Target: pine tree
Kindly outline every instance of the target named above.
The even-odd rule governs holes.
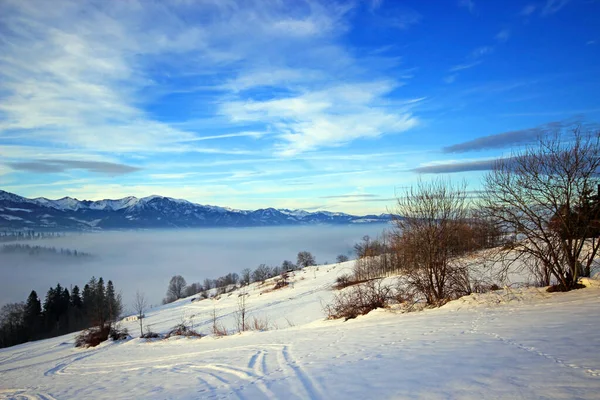
[[[25,307],[25,313],[24,320],[29,335],[29,339],[33,339],[38,337],[42,334],[40,331],[42,327],[42,312],[41,303],[35,290],[33,290],[28,297]]]
[[[120,294],[116,294],[113,284],[110,279],[107,284],[106,291],[106,301],[108,310],[108,317],[110,321],[115,321],[120,315],[122,311],[121,297]]]

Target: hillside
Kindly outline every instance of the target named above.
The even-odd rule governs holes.
[[[547,293],[539,289],[507,289],[458,299],[441,308],[406,314],[380,310],[347,322],[323,320],[322,306],[332,298],[331,284],[352,266],[352,262],[308,268],[296,273],[287,288],[266,292],[273,284],[248,286],[247,305],[250,317],[268,318],[272,329],[264,332],[248,332],[225,337],[173,338],[162,340],[140,340],[137,321],[123,322],[135,338],[124,342],[108,342],[90,350],[73,348],[74,334],[0,350],[0,398],[107,398],[114,399],[137,398],[303,398],[474,398],[570,398],[593,399],[600,389],[600,357],[594,349],[600,345],[598,332],[600,288],[591,287],[566,293]],[[218,298],[192,302],[190,297],[146,312],[145,322],[153,331],[164,333],[182,320],[204,334],[210,333],[213,309],[228,329],[233,329],[239,291]]]
[[[309,212],[301,210],[294,210],[269,208],[254,210],[237,210],[224,207],[196,204],[185,200],[155,195],[141,198],[131,196],[116,200],[82,201],[69,197],[53,200],[42,198],[30,199],[0,190],[0,229],[27,230],[35,229],[42,230],[89,230],[178,228],[219,227],[243,227],[292,225],[386,223],[391,219],[388,214],[360,216],[324,211]]]

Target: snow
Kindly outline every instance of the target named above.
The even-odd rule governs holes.
[[[9,207],[4,208],[7,210],[14,211],[20,211],[29,213],[32,211],[28,209],[19,208]]]
[[[73,334],[0,350],[0,398],[107,398],[114,399],[137,398],[219,398],[284,398],[288,399],[405,398],[447,399],[516,398],[595,399],[600,391],[600,336],[597,332],[600,325],[600,286],[594,279],[586,281],[588,288],[565,293],[549,293],[537,288],[507,289],[463,297],[440,308],[405,314],[392,310],[378,310],[348,322],[323,320],[322,304],[330,301],[333,293],[329,288],[336,278],[353,267],[351,262],[307,268],[295,274],[289,287],[272,291],[273,282],[246,288],[249,316],[269,319],[273,329],[263,332],[247,332],[220,338],[210,336],[191,339],[139,340],[138,321],[123,322],[135,338],[124,342],[107,342],[91,349],[73,348]],[[183,320],[205,334],[209,333],[213,309],[227,329],[232,329],[239,290],[218,298],[191,302],[191,297],[148,310],[143,322],[157,332],[165,332]]]

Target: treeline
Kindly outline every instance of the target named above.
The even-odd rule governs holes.
[[[200,294],[207,299],[209,290],[216,289],[216,295],[225,293],[230,290],[233,290],[239,286],[244,286],[254,282],[262,282],[270,278],[282,275],[287,272],[297,270],[309,266],[316,265],[316,259],[309,251],[300,251],[297,256],[297,260],[296,264],[288,260],[284,260],[280,266],[271,267],[261,263],[256,269],[245,268],[240,274],[236,273],[229,273],[221,277],[214,279],[207,278],[201,283],[199,282],[188,285],[185,279],[180,275],[173,276],[169,283],[166,296],[163,300],[163,304],[167,304],[182,298]]]
[[[35,290],[32,291],[25,302],[5,304],[0,310],[0,348],[15,345],[29,341],[53,337],[76,331],[93,326],[103,326],[107,322],[116,320],[121,314],[123,309],[121,295],[115,291],[114,285],[110,280],[105,284],[103,278],[92,277],[82,290],[76,285],[70,291],[59,284],[49,289],[42,304]]]
[[[8,231],[0,232],[0,242],[18,241],[31,240],[35,240],[51,238],[56,238],[65,236],[65,233],[53,232],[39,232],[32,230],[26,231]]]
[[[61,248],[58,249],[54,247],[40,246],[32,246],[28,244],[5,244],[0,248],[0,252],[10,254],[25,254],[33,256],[46,255],[70,257],[81,258],[93,258],[92,254],[80,251]]]

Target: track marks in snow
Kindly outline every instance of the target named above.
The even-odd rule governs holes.
[[[284,345],[278,354],[279,366],[289,371],[289,376],[298,383],[296,386],[305,394],[298,393],[300,398],[320,399],[324,397],[322,391],[317,383],[305,370],[302,365],[298,362],[290,350],[290,346]]]
[[[54,397],[47,393],[38,392],[25,389],[0,389],[0,400],[56,400]]]
[[[485,335],[515,348],[546,359],[556,364],[566,368],[582,371],[587,375],[593,377],[600,377],[600,370],[593,369],[578,365],[574,363],[570,363],[560,358],[544,352],[533,346],[527,346],[516,341],[502,336],[494,332],[487,332],[480,329],[480,325],[485,317],[490,315],[480,312],[472,322],[471,330],[467,333]],[[492,320],[496,318],[491,318]]]

